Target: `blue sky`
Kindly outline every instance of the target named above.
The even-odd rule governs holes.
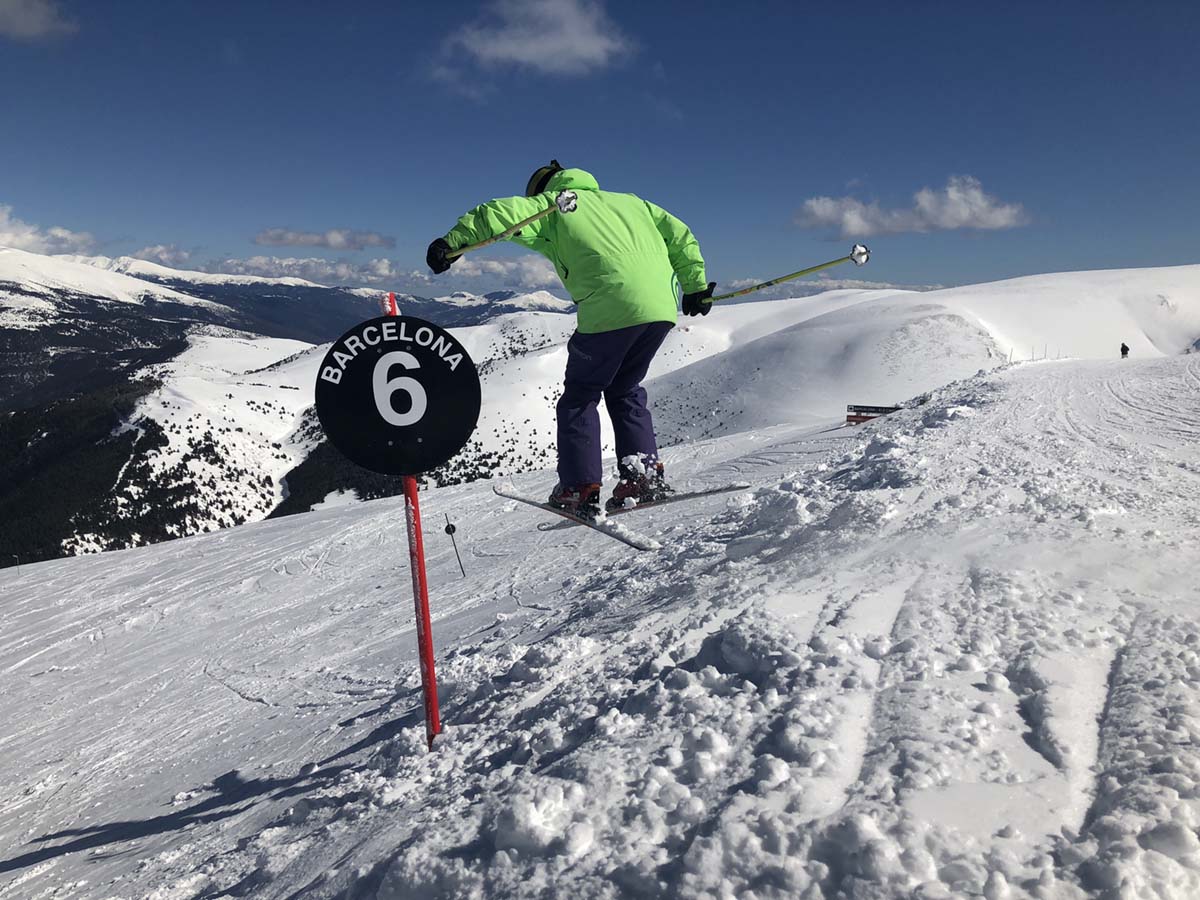
[[[1200,5],[1193,3],[656,3],[525,0],[453,4],[347,2],[343,4],[0,0],[0,236],[0,243],[34,250],[143,255],[188,268],[305,276],[423,293],[545,286],[550,272],[537,258],[509,246],[486,252],[431,282],[424,280],[424,248],[475,203],[521,191],[530,172],[551,157],[592,171],[606,189],[636,192],[674,211],[697,232],[715,281],[765,278],[844,254],[856,238],[873,247],[870,267],[831,274],[897,284],[960,284],[1046,271],[1195,263],[1200,245],[1200,115]]]

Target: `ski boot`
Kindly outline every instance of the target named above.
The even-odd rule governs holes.
[[[581,518],[594,519],[600,515],[600,499],[601,485],[593,483],[570,487],[565,487],[560,484],[556,485],[547,501],[549,505],[572,514]]]
[[[675,491],[665,480],[663,463],[658,461],[643,461],[633,456],[621,461],[618,465],[619,480],[611,496],[606,502],[606,510],[610,512],[638,505],[659,502],[666,498]]]

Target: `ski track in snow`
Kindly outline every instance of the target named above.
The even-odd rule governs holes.
[[[496,500],[485,483],[429,491],[424,502],[445,734],[425,753],[401,503],[387,499],[130,551],[0,571],[0,711],[10,726],[0,739],[0,898],[439,897],[1189,897],[1200,896],[1200,601],[1194,571],[1200,548],[1200,356],[1149,361],[1036,363],[979,375],[932,392],[927,402],[861,428],[778,426],[670,449],[671,474],[684,486],[748,479],[753,490],[640,513],[633,525],[663,541],[663,551],[638,555],[586,529],[538,533],[538,514]],[[467,579],[438,528],[445,512],[457,523]]]

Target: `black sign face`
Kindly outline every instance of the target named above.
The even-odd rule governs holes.
[[[474,364],[461,344],[442,327],[415,317],[377,317],[353,328],[332,344],[321,365],[316,382],[316,411],[328,440],[351,461],[382,474],[416,475],[442,465],[462,449],[476,427],[481,405],[480,381]]]

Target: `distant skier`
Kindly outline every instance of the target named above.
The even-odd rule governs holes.
[[[1127,358],[1130,351],[1130,349],[1123,341],[1120,348],[1121,358],[1123,359]]]
[[[666,482],[642,382],[655,355],[677,319],[677,290],[682,284],[682,311],[689,316],[709,314],[715,283],[706,282],[705,264],[696,238],[681,220],[637,195],[602,191],[593,175],[580,169],[565,169],[555,160],[532,173],[524,197],[501,198],[482,204],[461,217],[453,230],[429,244],[426,261],[435,275],[447,271],[455,260],[446,257],[454,249],[491,238],[551,204],[559,191],[570,190],[580,193],[576,212],[544,218],[518,232],[511,240],[548,257],[577,306],[577,330],[569,341],[564,391],[557,405],[558,482],[548,501],[558,508],[589,516],[598,514],[603,476],[598,402],[603,394],[615,434],[619,481],[606,505],[613,510],[631,500],[642,502],[660,499],[672,491]]]

